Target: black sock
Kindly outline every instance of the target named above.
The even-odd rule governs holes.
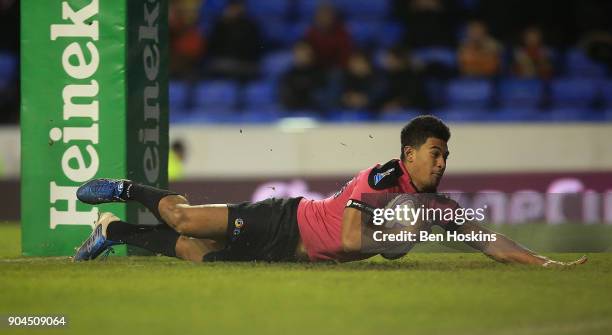
[[[159,212],[158,206],[161,199],[170,195],[177,195],[179,194],[166,190],[160,189],[146,185],[142,185],[131,181],[125,181],[124,188],[120,197],[124,200],[133,200],[142,204],[154,214],[158,220],[163,221]]]
[[[113,241],[124,243],[142,248],[153,252],[162,254],[171,257],[176,257],[176,253],[175,249],[179,234],[166,224],[162,224],[154,226],[144,225],[136,225],[121,221],[116,221],[109,224],[107,230],[107,238]]]

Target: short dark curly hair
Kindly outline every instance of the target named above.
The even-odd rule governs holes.
[[[449,128],[442,120],[432,115],[417,116],[405,125],[401,132],[401,153],[400,158],[404,160],[404,147],[409,146],[416,148],[418,148],[427,141],[428,138],[432,137],[448,142],[451,135]]]

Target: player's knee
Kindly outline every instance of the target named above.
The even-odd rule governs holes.
[[[161,216],[164,217],[171,213],[179,206],[183,205],[188,204],[187,200],[184,196],[178,195],[168,195],[170,196],[163,197],[158,204],[158,208]]]
[[[185,234],[187,231],[191,221],[187,212],[187,208],[183,206],[179,206],[177,205],[169,211],[167,216],[168,218],[168,223],[174,230],[180,234]]]

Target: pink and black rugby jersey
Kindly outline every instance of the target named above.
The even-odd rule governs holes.
[[[408,173],[400,160],[394,159],[383,165],[378,164],[359,173],[344,185],[342,189],[331,197],[321,200],[302,199],[298,206],[297,217],[300,234],[311,261],[330,260],[349,260],[343,251],[341,240],[343,212],[348,200],[363,201],[363,195],[378,193],[416,193]]]

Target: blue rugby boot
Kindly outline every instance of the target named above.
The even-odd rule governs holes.
[[[96,204],[112,202],[123,202],[124,200],[120,197],[123,191],[126,180],[122,179],[93,179],[80,186],[77,191],[77,198],[81,201],[88,204]]]
[[[107,231],[108,225],[112,222],[118,221],[121,219],[109,212],[101,214],[98,220],[95,224],[93,231],[77,250],[73,258],[74,262],[93,260],[105,251],[112,251],[111,247],[122,243],[109,240],[107,237]]]

